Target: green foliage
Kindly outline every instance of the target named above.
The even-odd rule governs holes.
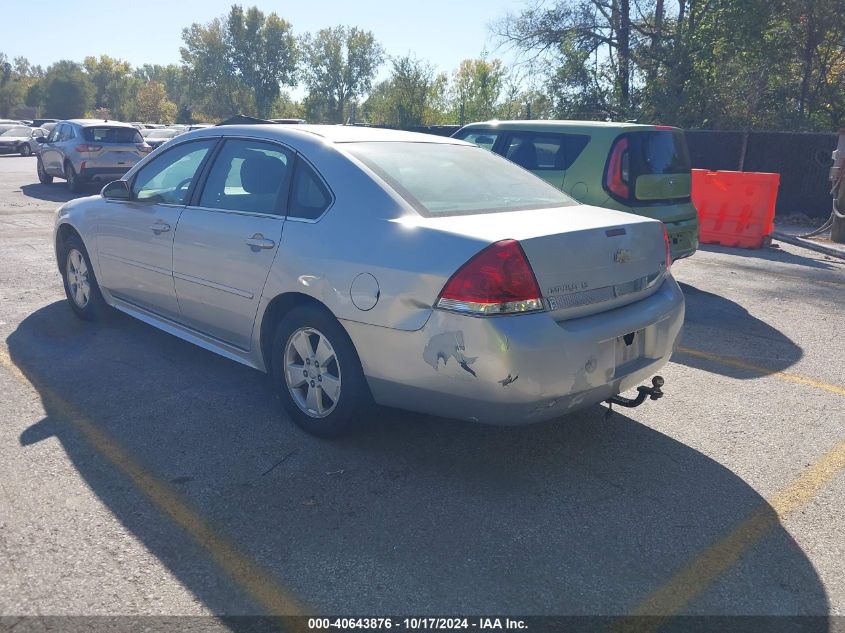
[[[454,116],[461,125],[467,122],[485,120],[494,118],[506,75],[506,71],[501,60],[495,59],[488,62],[484,57],[477,59],[468,59],[463,61],[453,75],[453,94],[452,103]]]
[[[305,111],[309,121],[323,121],[335,123],[345,122],[349,112],[350,104],[357,98],[369,92],[377,70],[384,58],[384,51],[371,32],[352,27],[339,26],[320,30],[315,35],[307,34],[300,39],[303,56],[302,74],[308,93],[305,102]]]
[[[254,6],[245,12],[241,6],[233,5],[228,16],[226,42],[232,64],[243,84],[254,90],[255,109],[259,117],[265,118],[270,115],[275,102],[281,95],[281,85],[294,86],[297,57],[297,45],[289,23],[273,13],[266,17]]]
[[[43,81],[43,94],[44,116],[59,119],[66,119],[82,117],[94,106],[96,88],[78,63],[64,60],[56,63],[49,67]]]
[[[290,24],[276,14],[234,4],[225,16],[183,29],[181,64],[132,66],[107,55],[87,57],[81,65],[63,60],[45,71],[22,57],[10,59],[0,51],[0,117],[79,116],[92,111],[122,119],[157,118],[182,122],[217,121],[238,112],[265,117],[307,118],[310,122],[342,123],[354,118],[399,127],[501,118],[635,119],[690,128],[828,130],[845,127],[845,15],[840,0],[549,0],[532,2],[493,25],[494,33],[523,56],[510,70],[499,59],[467,59],[449,75],[410,55],[390,58],[389,76],[373,86],[386,54],[371,32],[341,25],[296,37]],[[284,90],[299,82],[306,92],[303,102],[295,102]]]
[[[555,116],[566,118],[636,118],[686,127],[804,129],[830,130],[845,125],[845,16],[840,0],[558,0],[550,4],[537,4],[503,19],[494,27],[497,35],[527,56],[545,77],[546,90],[554,102]]]
[[[252,112],[255,100],[236,73],[229,46],[226,21],[218,18],[205,25],[194,24],[183,30],[184,46],[180,48],[181,57],[189,78],[189,90],[191,109],[217,119],[225,118],[237,112]]]
[[[173,123],[176,118],[178,109],[176,104],[168,99],[165,87],[162,83],[152,81],[138,89],[135,115],[140,121],[150,122]]]
[[[92,56],[86,57],[83,61],[83,68],[95,89],[94,108],[107,110],[113,118],[126,120],[131,117],[135,98],[142,83],[138,78],[132,75],[131,66],[128,62],[110,57],[106,55],[102,55],[98,58]]]
[[[409,127],[440,123],[442,109],[445,98],[446,76],[442,74],[436,74],[434,67],[423,61],[409,56],[390,58],[392,68],[390,78],[378,84],[363,105],[364,116],[368,122],[398,127]]]

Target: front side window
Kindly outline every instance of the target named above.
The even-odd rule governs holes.
[[[64,124],[61,128],[59,140],[61,142],[72,140],[75,136],[73,127],[68,124]]]
[[[187,204],[187,195],[203,160],[215,143],[215,139],[209,139],[181,144],[158,156],[142,168],[134,179],[132,187],[132,199],[145,202],[181,205]]]
[[[499,135],[499,133],[487,130],[470,130],[468,131],[461,132],[455,136],[462,140],[473,143],[485,149],[492,151],[494,145]]]
[[[514,211],[576,205],[575,201],[541,179],[497,155],[471,146],[440,143],[363,142],[349,144],[348,151],[374,171],[422,215],[433,216]]]
[[[299,160],[292,189],[288,213],[290,217],[305,219],[317,219],[330,206],[332,199],[330,194],[311,167]]]
[[[250,140],[227,140],[214,161],[207,180],[199,203],[201,207],[250,212],[282,214],[290,180],[292,156],[278,145]]]

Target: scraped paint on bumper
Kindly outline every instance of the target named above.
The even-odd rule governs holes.
[[[423,329],[410,332],[342,321],[356,346],[376,403],[434,415],[505,425],[519,425],[551,419],[603,401],[616,394],[633,389],[647,380],[670,359],[684,320],[684,298],[675,280],[670,275],[653,295],[632,304],[590,316],[557,322],[547,312],[497,317],[473,317],[434,309]]]

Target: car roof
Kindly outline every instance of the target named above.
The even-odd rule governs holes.
[[[476,122],[465,125],[463,129],[481,128],[485,129],[494,128],[513,130],[564,130],[596,128],[603,129],[633,129],[637,128],[650,129],[655,127],[654,125],[625,122],[616,122],[581,120],[490,120],[482,122]]]
[[[135,128],[131,124],[119,121],[99,119],[70,119],[61,122],[77,124],[83,127],[93,127],[106,125],[110,126],[119,127]]]
[[[274,124],[248,124],[244,125],[225,125],[199,129],[185,134],[184,137],[196,138],[208,136],[242,136],[261,137],[283,141],[318,141],[322,143],[387,142],[407,142],[464,145],[468,143],[453,138],[413,132],[363,126],[300,124],[296,125]]]

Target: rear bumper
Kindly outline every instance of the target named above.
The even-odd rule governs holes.
[[[699,243],[699,234],[698,219],[695,215],[693,218],[684,221],[665,223],[670,242],[670,247],[672,259],[676,260],[684,258],[694,254],[698,247]]]
[[[519,425],[555,418],[602,401],[640,385],[669,360],[682,326],[684,314],[684,297],[671,275],[656,293],[636,303],[599,314],[558,323],[547,313],[487,318],[477,318],[435,310],[424,327],[414,333],[343,321],[356,347],[375,400],[380,404],[446,417],[506,425]],[[617,338],[636,331],[642,351],[635,359],[621,362]]]
[[[112,167],[90,167],[87,165],[78,171],[78,176],[84,180],[95,181],[109,181],[119,179],[128,172],[131,166],[118,168]]]

